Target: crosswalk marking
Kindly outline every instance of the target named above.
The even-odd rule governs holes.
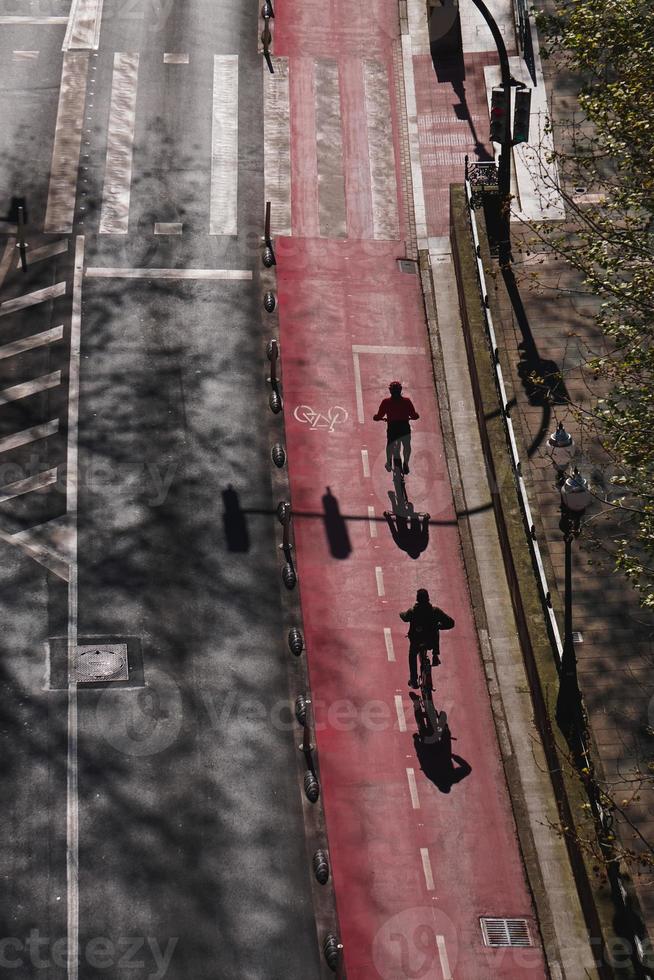
[[[58,386],[61,382],[61,371],[57,370],[48,374],[27,382],[12,386],[0,391],[0,405],[19,400],[41,392]]]
[[[128,230],[136,108],[139,59],[139,54],[115,52],[114,59],[110,111],[108,129],[106,161],[101,218],[99,228],[100,234],[127,234]]]
[[[69,14],[67,29],[62,47],[63,52],[72,49],[89,49],[98,50],[100,29],[102,16],[103,0],[73,0]]]
[[[179,222],[158,222],[154,224],[154,235],[181,235],[183,230],[183,223]]]
[[[338,64],[334,59],[317,58],[314,65],[318,186],[318,205],[320,234],[325,237],[345,238],[347,234],[346,222],[345,187],[341,120],[341,106]]]
[[[46,331],[36,334],[11,342],[0,347],[0,359],[5,359],[36,348],[60,341],[63,337],[63,324]]]
[[[27,26],[50,25],[59,25],[68,24],[69,20],[68,16],[40,16],[7,15],[5,16],[0,16],[0,26],[10,26],[14,25]]]
[[[0,503],[39,489],[43,489],[57,482],[57,467],[53,467],[43,472],[7,485],[4,487],[0,488]]]
[[[266,201],[271,201],[271,218],[273,234],[289,236],[291,232],[290,124],[289,67],[287,58],[272,57],[274,72],[272,76],[263,62],[264,82],[264,176]]]
[[[212,116],[211,186],[210,207],[210,234],[235,236],[237,232],[238,158],[238,55],[216,56],[214,61]]]
[[[210,269],[195,269],[131,268],[87,267],[85,274],[87,278],[119,278],[142,279],[178,279],[201,280],[252,280],[252,270]]]
[[[397,186],[393,142],[389,131],[391,116],[388,75],[385,66],[376,60],[366,59],[363,64],[363,68],[372,199],[373,227],[373,235],[374,239],[393,240],[399,237],[397,204]]]
[[[33,265],[38,262],[62,253],[67,252],[68,248],[68,238],[60,241],[41,246],[27,252],[27,261],[28,265]],[[17,268],[21,266],[21,258],[17,257],[16,264]]]
[[[68,52],[64,53],[58,106],[44,229],[45,233],[71,233],[73,222],[85,101],[89,58],[89,52]]]
[[[39,57],[39,50],[26,50],[16,49],[13,51],[14,61],[29,60],[33,60]]]
[[[54,419],[46,423],[0,438],[0,453],[8,451],[41,439],[47,438],[57,433],[59,429],[59,419]]]
[[[173,53],[164,53],[163,58],[163,62],[166,64],[189,64],[189,54]]]
[[[0,316],[7,315],[57,297],[65,294],[66,290],[66,282],[61,282],[54,285],[22,295],[11,300],[4,301],[0,305]]]

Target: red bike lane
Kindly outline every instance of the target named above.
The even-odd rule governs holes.
[[[374,166],[366,177],[362,164],[372,152],[365,111],[355,86],[343,97],[348,75],[356,76],[356,58],[376,58],[387,65],[393,118],[386,138],[393,138],[397,171],[395,206],[402,238],[406,235],[399,174],[399,143],[392,70],[397,15],[393,3],[382,4],[367,38],[360,11],[354,34],[344,26],[346,5],[333,1],[321,21],[316,4],[285,3],[276,7],[275,55],[289,57],[293,238],[276,239],[283,393],[297,564],[330,854],[347,973],[350,980],[415,977],[472,980],[544,977],[546,973],[495,732],[474,622],[444,453],[419,277],[399,271],[397,259],[405,256],[403,240],[375,240]],[[452,760],[441,760],[437,749],[419,743],[409,691],[406,628],[397,615],[413,603],[417,587],[424,587],[457,624],[441,638],[441,665],[434,670],[435,703],[447,711],[454,740]],[[319,238],[321,184],[314,85],[306,61],[311,58],[332,59],[339,65],[347,237]],[[393,378],[400,378],[421,416],[413,426],[413,454],[406,488],[417,513],[430,513],[430,523],[394,530],[397,543],[383,513],[392,510],[393,481],[385,469],[385,426],[371,419]],[[483,944],[481,916],[526,919],[534,948],[490,949]],[[308,30],[312,12],[318,19],[319,37]],[[303,81],[293,82],[296,59]]]

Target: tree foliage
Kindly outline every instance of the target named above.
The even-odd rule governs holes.
[[[540,225],[537,234],[581,274],[588,290],[600,299],[598,322],[607,341],[607,351],[588,365],[607,395],[584,420],[594,428],[615,467],[612,482],[623,488],[624,496],[610,503],[621,510],[620,535],[616,542],[615,560],[640,593],[642,605],[654,607],[654,289],[654,4],[649,0],[562,0],[554,13],[537,17],[544,56],[556,59],[557,69],[579,79],[578,109],[568,121],[556,120],[554,154],[568,219],[563,225]],[[590,192],[582,204],[573,189],[581,187]]]

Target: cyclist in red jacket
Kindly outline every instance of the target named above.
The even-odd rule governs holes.
[[[377,413],[372,417],[376,421],[386,420],[387,424],[386,470],[390,472],[392,468],[392,461],[394,457],[400,458],[400,447],[402,447],[404,456],[403,469],[403,474],[409,474],[409,461],[411,453],[411,433],[410,420],[418,420],[419,416],[410,399],[402,395],[402,384],[398,381],[392,381],[389,385],[390,396],[382,400]]]

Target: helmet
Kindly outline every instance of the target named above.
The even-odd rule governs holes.
[[[422,603],[429,603],[429,594],[427,590],[423,588],[417,590],[416,598],[417,602]]]
[[[389,383],[389,391],[393,392],[394,391],[402,391],[402,384],[399,380],[394,380]]]

